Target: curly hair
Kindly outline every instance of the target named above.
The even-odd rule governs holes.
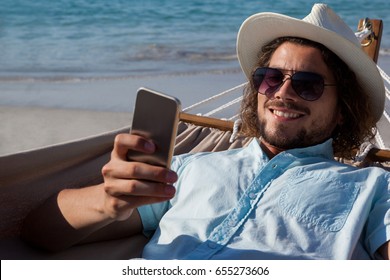
[[[367,93],[361,88],[353,71],[335,54],[323,45],[307,39],[292,37],[281,37],[270,42],[261,49],[259,60],[253,71],[258,67],[268,66],[272,56],[276,49],[285,42],[288,42],[300,45],[313,47],[320,50],[325,63],[333,73],[336,80],[337,87],[338,101],[343,118],[343,123],[337,126],[333,132],[332,136],[335,155],[350,158],[353,156],[352,151],[360,146],[365,141],[371,140],[374,136],[376,132],[376,123],[369,105],[369,99]],[[257,113],[257,91],[252,80],[250,80],[244,91],[243,100],[241,104],[240,114],[242,122],[241,134],[253,137],[260,137],[259,126],[259,119]]]

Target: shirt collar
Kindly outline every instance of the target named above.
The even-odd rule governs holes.
[[[315,157],[321,157],[329,159],[333,159],[334,157],[333,149],[332,142],[333,144],[333,139],[329,139],[324,142],[320,144],[315,145],[303,148],[292,149],[287,151],[285,152],[287,152],[298,157],[306,156]]]
[[[294,156],[299,157],[321,157],[329,159],[334,159],[333,146],[332,147],[333,139],[329,139],[324,142],[320,144],[315,145],[303,148],[300,148],[292,149],[282,152],[284,153],[288,153]],[[259,151],[263,157],[266,157],[265,153],[262,150],[260,144],[260,140],[256,138],[255,139],[253,139],[257,141],[252,141],[250,145],[255,145],[256,149],[260,149],[260,151]]]

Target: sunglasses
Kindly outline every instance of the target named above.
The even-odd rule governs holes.
[[[288,79],[290,79],[292,87],[298,96],[307,101],[314,101],[318,99],[322,96],[325,86],[336,86],[336,84],[325,84],[322,76],[316,73],[310,72],[304,72],[298,71],[291,75],[289,74],[285,74],[278,69],[266,67],[262,67],[256,69],[253,75],[253,81],[255,86],[258,90],[258,93],[262,94],[268,97],[268,98],[272,98],[274,94],[284,83]],[[289,76],[286,79],[285,76]]]

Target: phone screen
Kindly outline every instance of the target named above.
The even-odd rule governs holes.
[[[156,146],[156,150],[154,154],[145,154],[130,150],[127,155],[129,161],[138,161],[169,168],[172,159],[179,118],[179,115],[181,107],[180,102],[177,98],[170,96],[145,88],[140,88],[138,91],[134,110],[132,124],[130,132],[132,134],[140,135],[153,140]]]

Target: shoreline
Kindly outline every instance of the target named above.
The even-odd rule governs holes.
[[[62,81],[49,82],[47,81],[22,81],[0,82],[0,106],[5,106],[26,107],[30,106],[47,108],[78,109],[97,111],[125,112],[132,111],[137,91],[139,87],[147,87],[166,94],[174,96],[181,100],[183,108],[200,101],[206,98],[245,82],[245,77],[241,72],[211,73],[206,72],[192,75],[162,75],[113,79],[90,80]]]

